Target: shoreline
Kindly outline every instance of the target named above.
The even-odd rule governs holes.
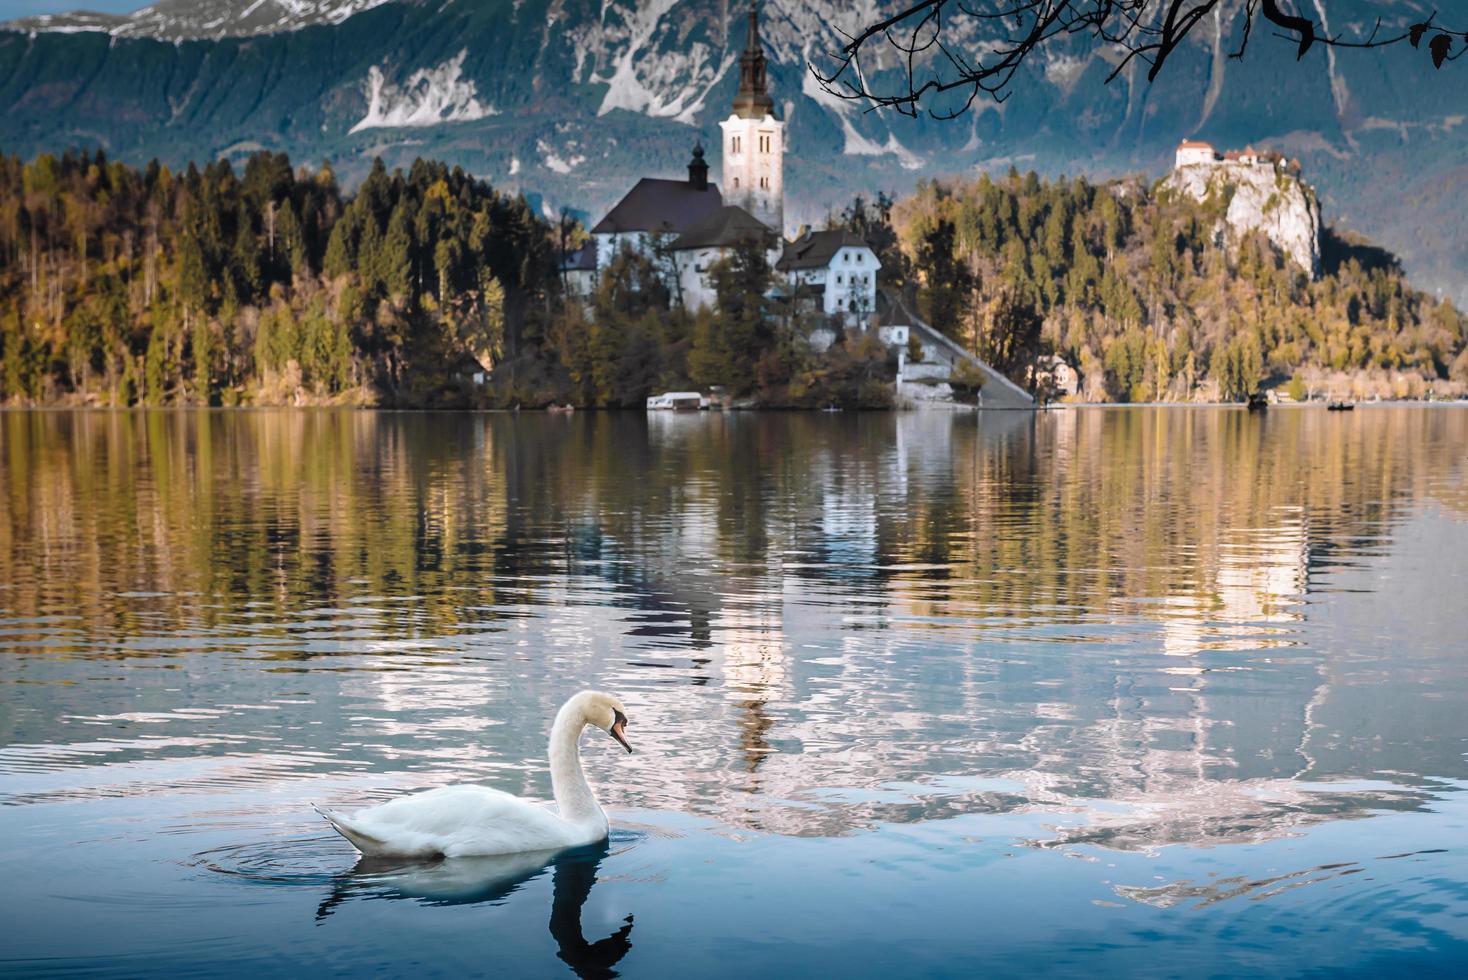
[[[332,412],[511,415],[638,414],[654,417],[722,416],[761,413],[770,414],[860,414],[961,415],[977,413],[1014,413],[1102,409],[1107,410],[1150,409],[1247,410],[1243,402],[1056,402],[1032,407],[993,407],[967,406],[937,409],[863,408],[840,409],[834,412],[825,409],[768,407],[726,410],[672,411],[631,408],[577,408],[574,413],[562,413],[540,408],[526,409],[445,407],[403,407],[360,405],[253,405],[249,406],[167,405],[98,406],[92,405],[0,405],[0,413],[51,412],[134,413],[164,412],[169,413],[204,412],[224,414],[260,412]],[[1420,400],[1403,399],[1353,403],[1355,408],[1468,408],[1468,399],[1446,400]],[[1269,410],[1328,410],[1326,401],[1271,404]]]

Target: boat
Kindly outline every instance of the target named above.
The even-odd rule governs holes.
[[[1328,403],[1326,407],[1328,411],[1351,411],[1355,407],[1354,403],[1341,401],[1333,401]]]
[[[546,409],[547,412],[557,414],[569,414],[574,412],[575,408],[573,404],[557,405],[553,404]]]
[[[1246,404],[1247,410],[1251,412],[1262,412],[1266,410],[1268,406],[1267,396],[1261,392],[1254,392],[1248,396]]]
[[[646,403],[647,410],[695,411],[709,407],[707,397],[698,392],[682,391],[684,392],[667,392],[657,395],[648,396]]]

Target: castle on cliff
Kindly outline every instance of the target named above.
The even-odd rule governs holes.
[[[1228,150],[1220,154],[1211,143],[1184,138],[1180,143],[1175,154],[1174,169],[1195,165],[1214,166],[1221,164],[1233,164],[1245,166],[1277,166],[1297,175],[1301,169],[1298,159],[1286,160],[1282,154],[1271,150],[1257,150],[1251,145],[1242,150]]]
[[[1236,235],[1262,231],[1280,251],[1313,279],[1321,270],[1322,222],[1317,194],[1302,178],[1300,163],[1277,152],[1250,147],[1219,153],[1211,143],[1186,138],[1176,147],[1174,167],[1163,185],[1201,202],[1211,199],[1223,202],[1223,229]]]

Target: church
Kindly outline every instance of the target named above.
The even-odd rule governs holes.
[[[803,231],[791,241],[786,238],[784,195],[786,123],[778,117],[768,86],[766,58],[760,36],[757,8],[750,4],[746,45],[740,57],[740,82],[728,117],[721,121],[721,174],[719,183],[711,182],[702,142],[694,145],[686,179],[643,178],[591,229],[591,243],[567,258],[563,271],[571,292],[584,297],[594,291],[600,274],[625,247],[657,259],[675,301],[692,310],[716,302],[707,270],[738,244],[758,240],[766,246],[770,264],[791,294],[808,299],[813,309],[854,322],[874,311],[876,304],[876,277],[881,265],[869,245],[847,231]]]

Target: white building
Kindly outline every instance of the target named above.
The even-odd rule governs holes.
[[[779,236],[767,225],[738,205],[726,205],[712,213],[697,225],[677,238],[671,245],[675,258],[678,280],[674,295],[689,309],[715,305],[716,296],[709,274],[710,267],[728,255],[732,249],[742,244],[756,242],[763,245],[769,262],[773,267],[779,258]]]
[[[802,293],[810,296],[816,309],[828,317],[842,315],[852,324],[875,311],[877,278],[880,263],[873,249],[861,238],[846,230],[807,232],[787,245],[775,268],[786,277],[788,285],[798,298]]]
[[[597,242],[593,239],[578,250],[564,254],[560,269],[567,294],[585,301],[595,292],[598,278],[597,253]]]
[[[1257,167],[1284,167],[1287,171],[1298,173],[1300,169],[1299,160],[1286,160],[1279,152],[1272,150],[1259,150],[1250,145],[1241,150],[1230,150],[1220,153],[1213,145],[1206,142],[1184,139],[1178,146],[1175,156],[1174,170],[1190,166],[1204,165],[1212,167],[1234,166]]]
[[[598,272],[604,270],[624,247],[645,254],[652,252],[657,244],[668,244],[723,206],[719,188],[708,181],[708,168],[701,145],[695,145],[686,181],[657,178],[642,178],[591,230],[596,249],[595,266]]]
[[[775,118],[773,101],[767,90],[766,59],[760,42],[756,8],[752,2],[749,12],[747,45],[740,59],[740,83],[730,116],[719,124],[723,133],[722,180],[725,200],[738,205],[781,235],[784,231],[783,182],[784,122]]]
[[[1180,142],[1175,155],[1175,168],[1199,164],[1211,164],[1219,160],[1219,155],[1213,145],[1202,141],[1184,139]]]
[[[625,247],[655,257],[675,300],[692,310],[716,301],[708,270],[740,244],[756,238],[764,243],[771,266],[796,298],[827,318],[840,317],[854,327],[875,311],[880,264],[874,251],[856,235],[845,231],[808,232],[788,243],[782,241],[784,222],[783,167],[786,124],[775,116],[774,102],[768,90],[766,58],[761,45],[756,7],[750,4],[746,47],[740,56],[740,80],[730,116],[720,122],[723,149],[721,186],[710,183],[702,146],[695,146],[686,181],[645,177],[592,228],[594,250],[568,255],[562,269],[570,293],[584,298],[594,293],[600,274]]]

